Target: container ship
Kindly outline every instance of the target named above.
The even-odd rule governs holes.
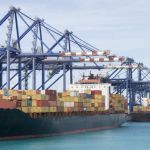
[[[118,127],[124,123],[126,119],[125,109],[127,109],[126,100],[122,95],[116,94],[110,94],[111,84],[107,83],[102,83],[99,76],[95,76],[91,74],[89,77],[84,77],[80,80],[74,84],[70,84],[68,90],[63,92],[58,92],[55,90],[7,90],[5,89],[0,91],[0,139],[17,139],[33,137],[39,137],[55,135],[67,134],[72,133],[76,133],[88,131],[100,130]]]
[[[150,98],[146,99],[145,99],[142,106],[140,105],[134,106],[133,108],[133,112],[129,115],[131,116],[131,120],[135,122],[150,122]]]

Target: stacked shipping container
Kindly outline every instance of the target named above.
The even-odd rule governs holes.
[[[150,112],[150,106],[134,106],[133,108],[133,112]]]
[[[69,91],[71,92],[67,91],[62,93],[58,93],[58,103],[61,103],[62,108],[63,106],[64,112],[73,111],[104,111],[104,102],[105,100],[103,95],[102,97],[100,90],[99,93],[96,90],[94,94],[94,91],[86,90],[88,91],[84,91],[84,93],[80,93],[77,91]],[[97,92],[97,94],[95,93]]]
[[[127,106],[124,96],[123,96],[119,94],[111,94],[110,97],[110,108],[115,109],[113,110],[120,111],[128,109],[127,108]]]
[[[133,109],[134,112],[150,112],[150,98],[146,99],[145,98],[143,102],[142,100],[142,106],[140,105],[134,106]]]
[[[94,91],[88,90],[83,91],[85,92],[80,93],[77,91],[66,91],[62,93],[58,93],[54,90],[41,90],[43,91],[37,90],[9,90],[10,91],[4,90],[0,90],[0,107],[2,107],[3,103],[1,102],[5,101],[5,105],[7,105],[6,102],[11,102],[9,108],[16,108],[21,110],[26,113],[38,113],[59,112],[80,112],[84,111],[91,112],[101,112],[105,111],[105,96],[103,96],[101,91],[99,90],[92,90]],[[124,97],[120,95],[111,95],[111,99],[110,104],[114,110],[119,111],[123,111],[124,109]]]

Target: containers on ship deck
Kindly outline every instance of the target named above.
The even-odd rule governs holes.
[[[75,111],[92,111],[90,112],[97,111],[104,111],[105,105],[105,96],[101,95],[103,93],[99,90],[92,91],[90,90],[84,90],[86,91],[82,91],[82,93],[80,93],[77,91],[66,91],[63,93],[58,93],[58,101],[59,102],[57,105],[64,107],[64,111],[66,112]]]
[[[133,108],[133,112],[150,112],[150,106],[134,106]]]
[[[10,103],[10,108],[15,108],[22,110],[24,112],[28,113],[32,113],[37,112],[35,113],[49,112],[52,110],[52,112],[56,112],[56,98],[57,100],[56,96],[57,94],[55,90],[45,90],[45,93],[43,90],[42,92],[46,94],[42,94],[41,91],[37,90],[22,90],[24,91],[18,90],[8,90],[6,95],[6,90],[0,90],[0,101],[2,102],[3,98],[5,101],[2,103],[7,107],[7,100],[9,105]],[[11,105],[10,101],[14,102],[13,103],[13,107]],[[6,100],[6,103],[3,103],[5,102]]]
[[[110,104],[113,109],[117,111],[121,111],[125,110],[126,106],[125,108],[125,101],[126,103],[124,96],[123,96],[119,94],[111,94],[110,97]]]
[[[91,93],[93,95],[102,95],[102,91],[98,90],[92,90]]]
[[[142,102],[141,100],[142,105],[138,105],[133,107],[133,112],[146,112],[144,113],[148,112],[149,114],[150,110],[150,98],[142,98]]]
[[[4,90],[0,91],[0,95],[1,99],[3,99],[7,101],[12,101],[16,104],[15,105],[16,108],[21,110],[26,113],[37,113],[58,112],[76,112],[80,111],[97,112],[101,112],[105,111],[106,104],[105,101],[105,97],[100,90],[86,90],[81,93],[78,91],[67,91],[60,93],[58,93],[54,90],[41,90],[43,91],[35,90],[28,90],[22,91],[12,90],[8,91],[8,95],[3,95],[4,91],[2,91]],[[124,105],[123,104],[123,96],[119,95],[110,95],[111,103],[111,104],[115,110],[119,111],[123,110]]]
[[[78,97],[79,95],[79,91],[70,91],[70,94],[68,94],[72,97]]]
[[[16,102],[11,102],[13,101],[10,102],[6,100],[1,99],[0,102],[0,108],[5,109],[15,109],[16,107]]]

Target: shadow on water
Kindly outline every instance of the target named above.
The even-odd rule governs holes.
[[[127,123],[126,123],[122,126],[118,128],[107,130],[91,132],[89,132],[78,134],[70,135],[56,136],[44,138],[30,139],[23,140],[7,141],[1,141],[0,144],[0,150],[82,150],[80,149],[85,150],[83,149],[90,150],[149,150],[150,148],[150,123],[135,123],[129,122]]]

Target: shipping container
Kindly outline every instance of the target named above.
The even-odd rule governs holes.
[[[58,111],[57,110],[57,107],[49,107],[49,112],[56,112]],[[62,110],[58,109],[61,110],[57,112],[59,112],[62,112]]]
[[[56,107],[57,106],[57,102],[55,101],[48,101],[49,106],[52,107]]]
[[[70,96],[70,92],[68,91],[66,91],[62,93],[62,97],[65,97]]]
[[[30,113],[30,108],[28,107],[21,107],[21,110],[26,113]]]
[[[37,100],[36,103],[37,103],[37,107],[48,107],[49,106],[49,102],[46,100]]]
[[[102,91],[98,90],[92,90],[91,93],[93,95],[102,95]]]
[[[70,91],[70,96],[74,97],[78,97],[79,95],[79,91]]]
[[[74,107],[74,102],[64,102],[64,107]]]

